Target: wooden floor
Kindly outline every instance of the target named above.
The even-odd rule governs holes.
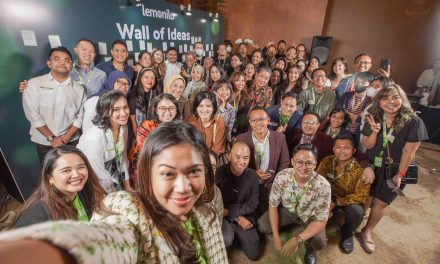
[[[329,221],[327,230],[328,240],[328,247],[318,253],[318,263],[325,263],[346,264],[365,263],[396,263],[400,264],[413,263],[440,263],[440,146],[427,143],[423,143],[417,154],[416,159],[420,169],[419,184],[407,186],[404,191],[407,197],[399,197],[392,204],[386,214],[373,233],[373,238],[376,244],[376,251],[370,255],[364,252],[356,238],[354,252],[348,255],[342,253],[339,248],[339,227],[342,219],[337,215]],[[300,249],[297,255],[289,258],[280,256],[273,246],[271,236],[266,236],[261,246],[265,249],[261,258],[255,262],[249,261],[239,248],[228,249],[229,263],[269,263],[273,264],[284,263],[303,263],[304,248]],[[294,229],[293,233],[300,231]],[[286,233],[285,236],[292,235]],[[365,225],[364,221],[361,226]]]

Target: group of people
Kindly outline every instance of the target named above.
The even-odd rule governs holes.
[[[328,74],[317,57],[309,57],[305,45],[288,44],[283,40],[267,43],[264,48],[248,52],[248,44],[238,43],[235,53],[228,42],[218,44],[215,58],[204,57],[203,43],[197,41],[193,51],[186,52],[183,63],[177,61],[178,51],[172,47],[165,51],[141,52],[134,68],[127,64],[127,45],[122,41],[112,42],[112,60],[95,65],[94,42],[81,38],[74,47],[75,61],[66,47],[51,48],[47,61],[50,73],[20,83],[25,114],[31,125],[31,141],[35,143],[42,170],[37,188],[12,221],[11,228],[22,227],[51,220],[71,220],[32,226],[0,234],[0,240],[14,240],[25,237],[45,240],[65,249],[77,260],[89,259],[102,262],[133,263],[138,262],[227,263],[226,248],[238,244],[250,260],[261,258],[260,234],[272,233],[275,248],[283,255],[292,255],[302,243],[306,247],[305,263],[317,263],[316,251],[327,246],[325,227],[332,212],[343,211],[346,219],[340,230],[340,249],[348,255],[354,248],[353,235],[365,218],[367,223],[360,234],[361,246],[369,254],[376,251],[372,233],[388,206],[405,186],[404,178],[421,142],[427,139],[427,132],[422,120],[414,112],[403,89],[390,78],[390,69],[379,69],[376,75],[371,73],[372,59],[365,51],[354,58],[353,73],[349,74],[348,61],[341,56],[334,60]],[[280,236],[280,228],[294,223],[304,226],[304,230],[284,242]],[[50,254],[67,254],[35,241],[28,245]],[[397,163],[396,175],[391,175],[388,168]]]

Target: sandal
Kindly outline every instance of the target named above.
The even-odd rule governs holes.
[[[363,230],[362,230],[360,234],[360,243],[362,247],[366,253],[371,254],[375,251],[375,244],[373,240],[368,240],[365,238],[365,234]]]

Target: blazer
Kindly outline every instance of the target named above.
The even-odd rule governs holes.
[[[280,107],[280,105],[275,105],[267,109],[268,114],[270,118],[270,122],[269,127],[270,130],[274,131],[278,128],[279,124],[280,112],[279,113]],[[286,130],[284,133],[285,134],[296,128],[300,128],[301,126],[301,122],[303,114],[303,112],[298,110],[296,110],[292,115],[289,120]]]
[[[318,157],[317,161],[318,163],[325,157],[333,154],[333,140],[331,137],[320,131],[317,131],[311,142],[318,150]],[[290,133],[285,137],[289,139],[288,145],[290,153],[290,156],[292,156],[293,149],[298,145],[301,139],[302,133],[302,129],[296,129]]]
[[[287,146],[286,139],[283,133],[280,133],[276,131],[269,131],[270,134],[269,139],[269,149],[270,155],[268,168],[275,171],[275,173],[273,176],[266,180],[265,185],[266,187],[270,188],[275,177],[275,174],[282,170],[289,167],[290,163],[289,151]],[[255,149],[254,144],[252,138],[252,131],[251,131],[238,135],[236,138],[237,141],[246,143],[250,149],[250,157],[249,168],[256,169],[255,153]]]

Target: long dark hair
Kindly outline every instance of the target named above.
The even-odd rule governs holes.
[[[157,89],[158,85],[158,80],[157,75],[154,69],[152,68],[143,68],[138,75],[136,82],[137,84],[134,90],[133,89],[133,94],[136,100],[136,109],[140,111],[145,114],[147,110],[145,106],[146,106],[145,91],[141,80],[144,74],[148,71],[153,73],[154,75],[155,82],[150,92],[151,97],[149,98],[153,98],[160,93],[159,89]],[[134,114],[136,113],[132,113],[130,114]]]
[[[203,193],[195,203],[194,207],[207,216],[211,217],[211,222],[215,220],[215,215],[213,208],[210,204],[214,197],[214,174],[211,165],[208,149],[202,136],[195,127],[180,120],[178,121],[173,121],[162,124],[150,133],[145,142],[140,153],[139,172],[139,188],[138,192],[141,200],[153,223],[161,233],[173,252],[178,258],[180,263],[197,263],[198,257],[196,248],[192,242],[192,238],[183,228],[180,223],[181,221],[178,216],[174,215],[165,209],[157,200],[154,194],[152,186],[152,167],[154,158],[164,150],[170,147],[182,144],[189,144],[199,153],[203,160],[205,169],[205,187]]]
[[[15,221],[13,221],[11,227],[13,226],[23,213],[27,209],[31,207],[38,202],[42,201],[46,210],[47,210],[51,220],[78,220],[78,213],[72,202],[66,201],[66,196],[53,185],[50,184],[49,180],[53,172],[59,158],[67,154],[74,154],[80,157],[84,162],[88,171],[88,178],[81,192],[82,203],[88,213],[105,211],[102,202],[106,194],[105,190],[101,187],[100,183],[87,158],[82,151],[73,146],[65,145],[60,147],[50,150],[46,155],[44,160],[38,185],[36,189],[24,204],[22,208],[18,212]]]
[[[122,97],[126,99],[127,99],[125,95],[121,92],[117,90],[111,90],[104,93],[100,96],[96,106],[96,115],[92,122],[92,123],[100,128],[105,129],[106,129],[110,128],[111,124],[110,123],[110,119],[111,113],[116,102]]]
[[[244,86],[239,95],[240,95],[240,98],[238,102],[238,106],[240,107],[244,107],[248,98],[248,93],[246,85],[246,78],[244,73],[242,72],[233,72],[231,75],[229,80],[230,80],[233,90],[233,91],[230,102],[232,104],[235,99],[235,91],[236,93],[235,81],[236,81],[241,77],[243,77],[244,82]]]
[[[220,73],[220,79],[218,80],[224,79],[226,77],[226,73],[223,67],[218,62],[214,62],[211,66],[209,70],[208,88],[211,90],[214,84],[214,80],[213,82],[211,74],[211,69],[214,67],[216,67]]]

